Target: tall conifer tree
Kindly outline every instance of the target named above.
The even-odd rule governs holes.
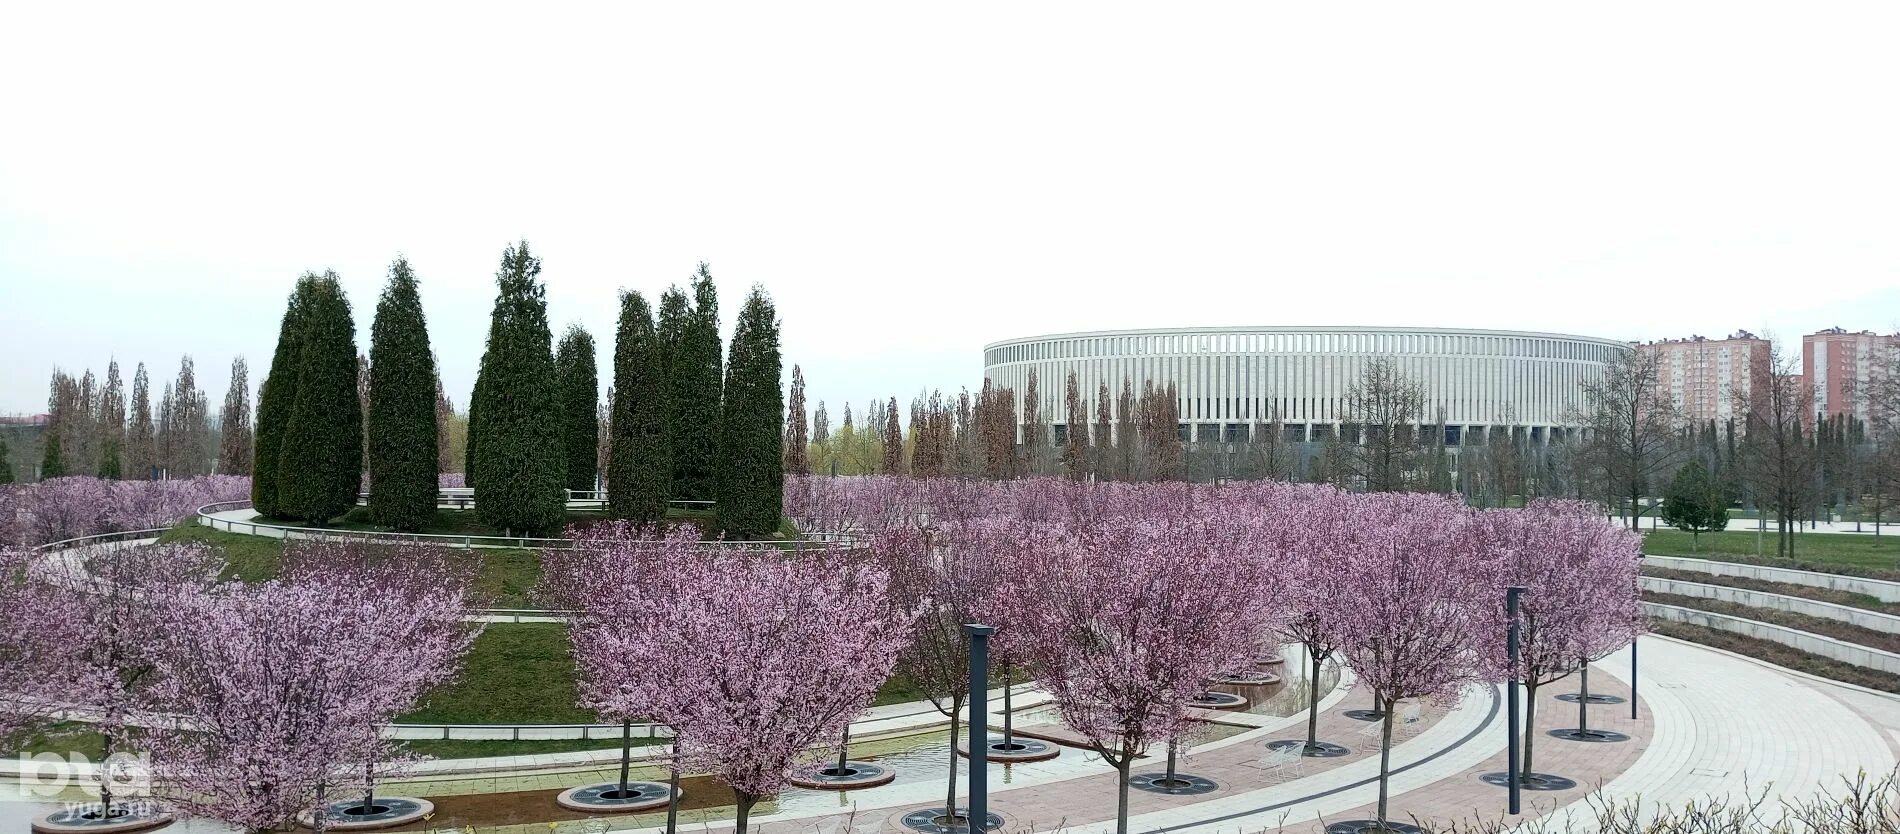
[[[616,333],[613,412],[608,424],[612,435],[608,483],[610,515],[619,518],[654,524],[664,518],[673,474],[668,426],[670,389],[664,372],[668,347],[659,336],[650,307],[640,293],[627,290],[621,294],[621,309]]]
[[[151,479],[156,462],[155,430],[149,388],[149,379],[143,362],[136,366],[134,378],[129,421],[126,436],[123,474],[133,479]]]
[[[400,531],[411,532],[423,530],[435,513],[437,488],[438,440],[438,378],[419,292],[419,283],[405,257],[393,262],[373,319],[369,360],[369,391],[366,424],[371,510],[379,522]]]
[[[731,538],[747,538],[773,534],[779,526],[783,489],[782,459],[784,398],[780,374],[779,324],[773,305],[761,287],[755,286],[743,305],[735,327],[725,381],[719,433],[717,512],[720,529]]]
[[[266,517],[284,517],[283,507],[278,499],[278,467],[282,454],[284,435],[297,396],[299,369],[305,314],[323,278],[313,273],[307,273],[299,278],[289,298],[271,364],[260,388],[255,434],[252,489],[253,507]],[[146,477],[155,456],[151,449],[151,417],[145,370],[141,362],[135,378],[133,431],[128,441],[128,460],[135,463],[136,477]]]
[[[680,331],[680,341],[670,369],[676,400],[672,427],[675,476],[673,490],[677,498],[688,500],[714,499],[722,406],[722,364],[717,295],[708,264],[701,262],[692,281],[693,304]],[[661,313],[666,313],[665,298]]]
[[[276,475],[278,508],[285,515],[314,524],[326,523],[354,505],[362,483],[362,413],[357,386],[358,364],[353,318],[348,301],[334,272],[326,272],[314,285],[301,321],[297,366],[297,391],[283,428]]]
[[[542,535],[557,532],[565,516],[564,463],[560,452],[563,431],[557,418],[559,395],[543,286],[538,279],[542,266],[525,241],[505,249],[497,275],[498,294],[470,408],[469,449],[469,480],[476,489],[476,514],[485,525],[511,533]]]
[[[221,427],[217,471],[222,474],[249,475],[252,467],[254,438],[251,423],[251,410],[247,362],[239,355],[232,362],[230,383],[220,414]]]
[[[787,474],[802,475],[810,474],[807,421],[805,406],[805,383],[801,368],[796,364],[793,369],[787,416],[787,433],[784,452],[784,469]]]
[[[125,426],[126,410],[125,393],[119,366],[115,359],[109,363],[105,384],[100,395],[99,410],[100,454],[99,471],[100,477],[114,479],[123,478],[124,466]]]
[[[561,339],[555,357],[560,396],[559,417],[563,432],[564,479],[567,490],[590,491],[596,488],[596,466],[598,458],[599,401],[595,343],[591,334],[577,324],[570,326]]]

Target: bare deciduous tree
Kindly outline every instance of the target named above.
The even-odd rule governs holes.
[[[1663,475],[1673,470],[1679,451],[1680,413],[1674,401],[1660,386],[1660,353],[1634,349],[1622,352],[1607,363],[1601,377],[1584,388],[1585,414],[1580,422],[1591,432],[1590,457],[1609,495],[1619,500],[1627,498],[1629,526],[1635,530],[1642,514],[1641,497]]]

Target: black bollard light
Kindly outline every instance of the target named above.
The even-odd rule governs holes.
[[[1519,643],[1519,598],[1525,589],[1519,585],[1507,588],[1506,607],[1508,619],[1507,640],[1507,650],[1510,667],[1507,695],[1508,710],[1507,725],[1508,737],[1507,741],[1508,813],[1515,816],[1521,812],[1520,791],[1520,707],[1518,683]]]
[[[995,629],[982,624],[966,624],[963,629],[969,637],[969,674],[968,723],[970,739],[969,750],[969,794],[968,807],[969,831],[973,834],[983,831],[988,816],[987,803],[987,719],[988,642]]]

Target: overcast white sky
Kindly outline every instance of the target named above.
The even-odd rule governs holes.
[[[1639,339],[1770,329],[1786,338],[1831,325],[1891,331],[1900,321],[1900,8],[1889,4],[1086,4],[616,4],[612,10],[531,5],[205,6],[12,4],[0,39],[0,413],[43,411],[49,370],[146,361],[160,381],[190,352],[215,404],[232,355],[244,354],[261,380],[287,293],[299,272],[335,268],[353,297],[362,349],[388,261],[404,252],[421,275],[431,334],[452,396],[465,403],[481,351],[500,250],[523,236],[544,259],[552,321],[585,323],[610,358],[616,287],[655,293],[711,261],[728,329],[746,287],[761,282],[779,304],[786,362],[804,365],[813,401],[854,401],[980,383],[982,343],[1044,332],[1187,325],[1347,324],[1515,328]]]

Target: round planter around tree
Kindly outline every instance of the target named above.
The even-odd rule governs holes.
[[[396,796],[376,796],[366,808],[362,797],[331,802],[324,806],[325,822],[324,829],[331,831],[352,831],[380,829],[405,825],[420,821],[433,814],[434,804],[424,799]],[[307,812],[299,815],[298,823],[306,828],[316,828],[314,816]]]
[[[104,813],[99,803],[73,805],[35,818],[30,830],[44,834],[115,834],[147,830],[166,825],[174,819],[172,815],[143,801],[114,802],[110,816]]]

